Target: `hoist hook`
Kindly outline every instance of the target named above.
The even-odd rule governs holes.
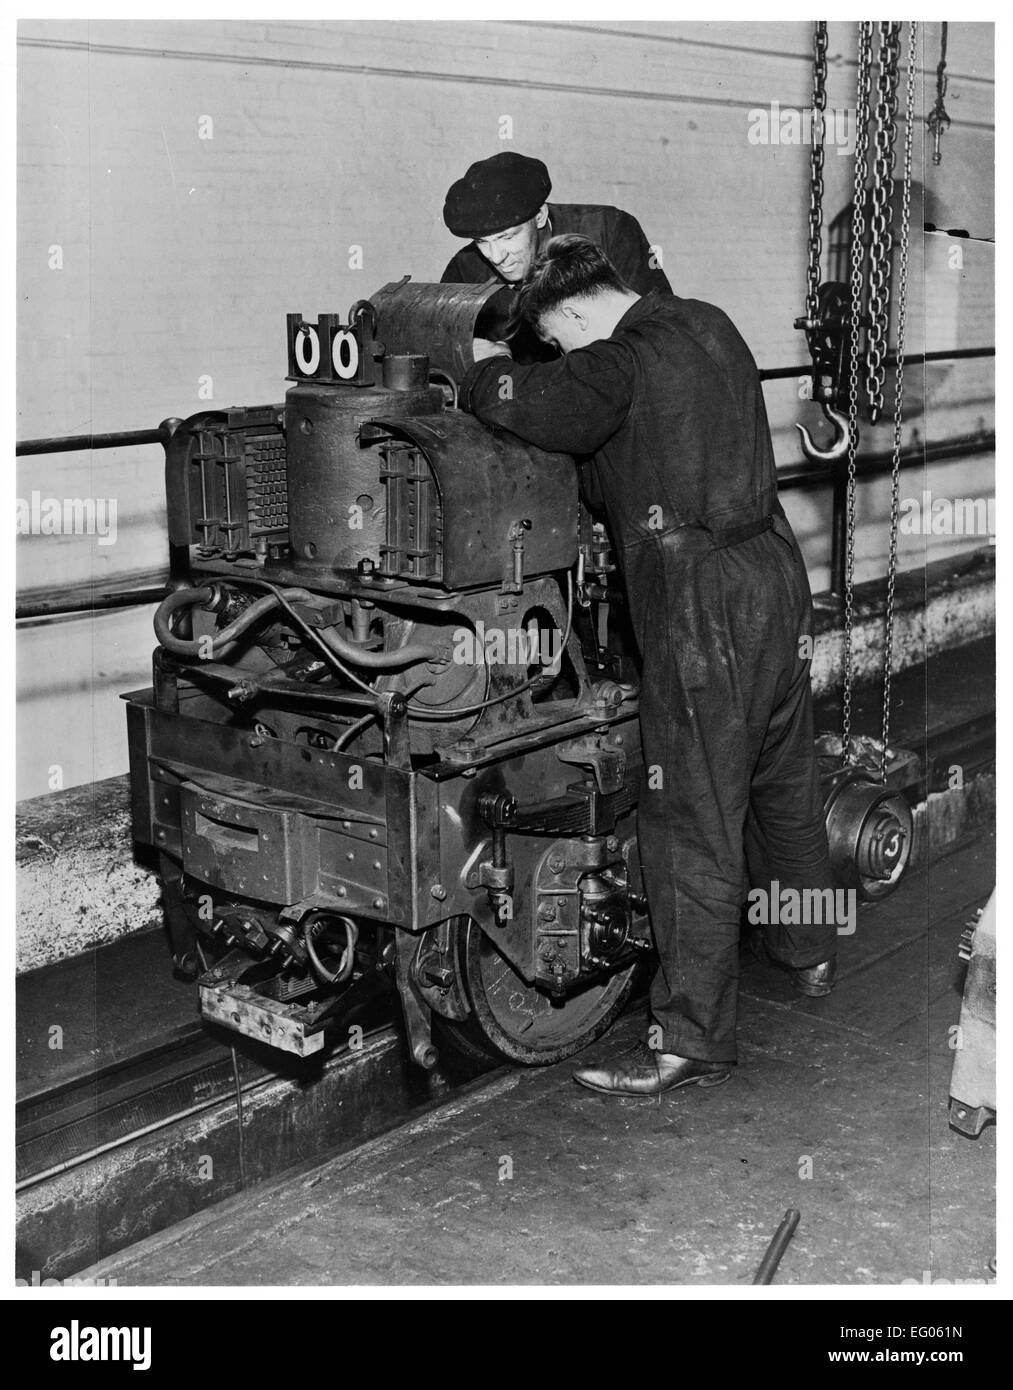
[[[825,418],[833,425],[835,432],[834,441],[828,449],[819,449],[806,427],[796,423],[796,427],[800,433],[802,449],[807,458],[814,462],[833,463],[843,458],[847,455],[851,438],[851,431],[848,418],[827,402],[822,402],[822,408]]]

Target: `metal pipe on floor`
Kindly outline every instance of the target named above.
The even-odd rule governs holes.
[[[753,1285],[771,1284],[781,1259],[800,1221],[800,1212],[796,1209],[787,1209],[782,1220],[767,1249],[752,1281]]]

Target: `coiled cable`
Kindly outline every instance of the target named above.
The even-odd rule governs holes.
[[[354,964],[354,951],[358,936],[358,928],[349,918],[342,916],[335,917],[345,928],[346,942],[339,965],[336,970],[331,970],[320,961],[315,945],[315,937],[322,926],[324,917],[335,915],[322,912],[312,912],[305,920],[303,927],[303,939],[309,960],[315,974],[322,984],[332,984],[343,983],[351,976]]]

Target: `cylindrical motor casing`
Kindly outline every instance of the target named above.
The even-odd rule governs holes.
[[[486,284],[438,284],[404,281],[386,285],[369,298],[376,313],[376,334],[389,354],[427,353],[432,367],[459,383],[474,362],[473,344],[480,318],[493,299],[509,304],[513,292],[492,276]]]
[[[368,558],[378,567],[386,533],[386,491],[380,476],[382,460],[377,448],[362,448],[357,437],[360,425],[374,417],[401,414],[413,416],[441,413],[444,405],[444,391],[427,383],[408,389],[364,388],[306,381],[293,386],[286,395],[288,521],[293,558],[300,567],[314,567],[326,572],[355,569],[361,559]]]

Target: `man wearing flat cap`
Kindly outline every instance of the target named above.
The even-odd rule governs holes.
[[[537,259],[553,236],[574,233],[586,237],[598,246],[622,279],[636,294],[672,293],[667,277],[657,263],[638,220],[628,213],[612,206],[548,203],[552,183],[546,165],[536,158],[508,151],[472,164],[448,191],[443,212],[445,224],[452,233],[471,242],[455,255],[442,274],[442,283],[481,284],[496,276],[517,291],[530,279]],[[487,305],[476,331],[483,339],[508,340],[514,360],[525,364],[554,359],[556,351],[539,340],[531,326],[516,322],[511,294],[506,303],[501,295]],[[625,608],[621,605],[609,617],[613,645],[623,653],[619,674],[633,659],[634,644]],[[593,511],[600,512],[602,499],[586,464],[579,465],[582,495]]]
[[[531,276],[536,257],[552,236],[568,233],[582,234],[599,246],[625,282],[641,295],[654,290],[671,294],[671,288],[663,271],[653,264],[649,243],[638,221],[628,213],[611,206],[548,203],[552,180],[542,160],[507,151],[472,164],[463,177],[450,186],[444,208],[444,221],[451,232],[470,241],[451,261],[442,275],[443,283],[483,283],[494,276],[518,288]]]

